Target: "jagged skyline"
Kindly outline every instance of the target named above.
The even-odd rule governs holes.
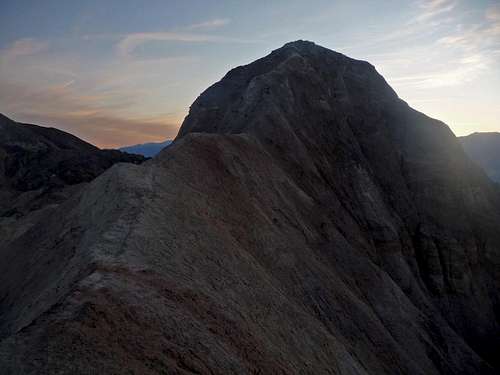
[[[240,2],[151,1],[146,4],[138,1],[89,1],[79,5],[73,2],[50,1],[39,3],[32,1],[4,1],[0,7],[0,111],[17,120],[61,128],[102,147],[115,147],[137,143],[160,141],[174,136],[192,101],[209,85],[220,79],[228,69],[252,61],[291,40],[307,39],[355,58],[370,61],[396,90],[399,96],[415,108],[448,124],[458,136],[477,131],[499,131],[500,105],[500,62],[500,8],[497,1],[466,1],[440,0],[397,2],[387,0],[358,2],[336,1],[317,1],[307,4],[298,1],[254,2],[245,4]]]

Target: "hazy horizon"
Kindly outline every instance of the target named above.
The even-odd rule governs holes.
[[[61,128],[101,147],[116,147],[149,142],[158,142],[174,137],[191,104],[201,92],[221,78],[230,69],[250,62],[293,40],[306,39],[354,58],[370,61],[409,106],[448,124],[457,136],[483,131],[500,131],[500,6],[498,1],[463,1],[456,0],[402,1],[318,1],[312,2],[286,1],[244,3],[233,1],[185,1],[181,3],[157,0],[145,3],[138,1],[87,1],[81,4],[58,1],[4,1],[0,7],[0,112],[18,121]]]

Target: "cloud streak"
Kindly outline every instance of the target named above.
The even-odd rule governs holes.
[[[378,43],[386,43],[411,45],[411,48],[403,48],[399,53],[384,60],[379,60],[382,65],[394,71],[403,71],[402,65],[407,67],[405,74],[393,74],[389,80],[397,87],[413,87],[417,89],[434,89],[444,87],[459,86],[478,79],[481,75],[490,71],[492,67],[499,63],[500,27],[500,7],[495,6],[488,9],[474,23],[462,24],[467,15],[457,9],[457,2],[452,0],[417,1],[416,6],[419,10],[407,24],[405,30],[386,35]],[[403,65],[399,61],[408,61]],[[421,37],[421,45],[417,44]]]
[[[195,43],[242,42],[235,39],[220,36],[206,35],[205,31],[214,30],[226,25],[231,21],[220,18],[188,26],[179,31],[136,33],[126,35],[106,34],[104,38],[85,35],[84,43],[113,43],[119,54],[111,53],[105,58],[86,62],[85,57],[79,50],[70,54],[55,48],[47,54],[49,43],[33,38],[19,39],[0,52],[0,68],[2,72],[0,79],[0,111],[19,121],[36,123],[41,125],[54,126],[72,133],[101,147],[116,147],[142,142],[162,141],[175,136],[187,109],[188,103],[182,106],[182,101],[186,94],[186,89],[173,94],[166,88],[178,85],[179,75],[186,74],[187,67],[198,65],[198,59],[193,56],[185,57],[181,56],[143,59],[132,55],[139,45],[153,41],[169,41]],[[58,40],[54,45],[71,45],[75,40]]]
[[[145,43],[156,41],[166,41],[185,42],[196,43],[221,41],[223,38],[200,34],[177,32],[150,32],[146,33],[135,33],[125,36],[117,45],[117,50],[120,56],[127,57],[131,55],[136,48]]]
[[[170,31],[132,33],[125,36],[117,43],[117,50],[120,57],[130,57],[135,49],[141,45],[151,42],[159,41],[168,42],[206,43],[237,42],[246,42],[240,39],[199,33],[201,31],[206,31],[220,28],[230,23],[230,19],[215,19],[191,25],[185,27],[180,30]]]
[[[32,56],[44,51],[48,49],[49,43],[44,41],[40,41],[33,38],[25,38],[14,41],[8,48],[0,51],[0,56],[4,63],[11,63],[20,57]]]
[[[195,24],[192,25],[187,27],[187,29],[192,30],[207,30],[219,28],[228,25],[230,22],[230,20],[226,18],[222,19],[215,19]]]
[[[429,0],[420,2],[419,7],[425,11],[418,15],[414,21],[418,23],[419,22],[423,22],[428,21],[434,18],[450,12],[455,8],[457,4],[456,0]]]
[[[135,33],[127,35],[118,43],[116,48],[119,56],[122,57],[132,57],[135,49],[144,44],[157,41],[170,42],[204,43],[243,43],[241,44],[255,43],[255,41],[236,38],[202,34],[197,33],[175,32],[150,32],[148,33]]]

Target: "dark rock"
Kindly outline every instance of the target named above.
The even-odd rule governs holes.
[[[52,192],[59,191],[69,185],[74,185],[89,182],[117,162],[142,163],[145,157],[120,152],[116,150],[102,150],[72,135],[56,129],[17,123],[0,114],[0,187],[5,195],[9,195],[12,198],[0,203],[0,216],[6,205],[11,210],[11,200],[26,192],[40,190],[46,195],[52,195],[56,197]]]
[[[290,43],[248,66],[236,68],[197,98],[174,143],[149,162],[139,166],[122,164],[112,167],[31,227],[0,245],[0,364],[5,373],[117,373],[158,374],[162,373],[411,374],[495,374],[498,370],[500,254],[500,197],[497,187],[470,161],[447,126],[406,106],[372,66],[307,42]]]
[[[115,150],[101,150],[94,146],[79,139],[72,135],[56,129],[17,123],[0,114],[1,129],[0,142],[4,174],[9,184],[18,190],[23,191],[38,189],[55,180],[66,186],[90,181],[112,165],[119,162],[141,163],[146,159],[142,156],[125,153]]]

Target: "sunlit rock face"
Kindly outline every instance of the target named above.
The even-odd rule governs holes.
[[[252,64],[232,70],[195,101],[174,143],[153,159],[139,166],[122,164],[110,168],[33,227],[0,246],[0,255],[9,261],[0,263],[0,365],[8,373],[121,373],[125,369],[138,374],[184,373],[391,374],[494,374],[498,352],[500,260],[500,196],[496,186],[470,161],[447,126],[414,110],[401,100],[369,63],[357,61],[308,42],[300,41],[288,44]]]

